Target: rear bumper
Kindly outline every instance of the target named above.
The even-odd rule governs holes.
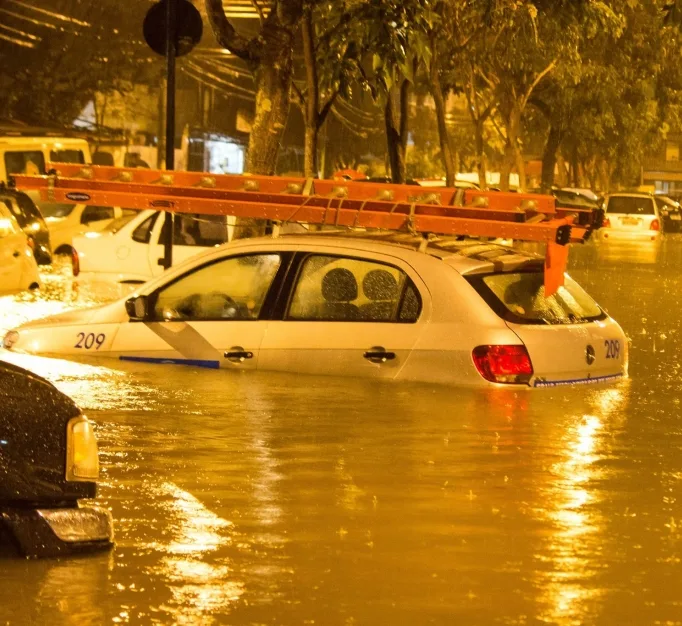
[[[621,230],[613,228],[603,228],[599,230],[599,239],[603,241],[618,241],[641,242],[647,242],[658,241],[661,236],[661,231],[645,230]]]
[[[570,386],[590,384],[613,383],[625,378],[625,374],[621,373],[616,374],[600,375],[585,378],[573,379],[546,380],[546,378],[536,377],[530,382],[530,386],[536,388],[549,387]]]
[[[101,508],[76,506],[71,508],[35,509],[11,508],[0,508],[0,543],[0,547],[12,548],[22,556],[30,558],[65,556],[75,554],[107,550],[113,546],[113,522],[110,512]],[[3,542],[11,545],[1,546]]]

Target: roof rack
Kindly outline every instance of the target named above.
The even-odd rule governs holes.
[[[16,175],[13,182],[18,189],[39,191],[42,201],[115,206],[137,209],[153,209],[184,213],[214,214],[271,220],[277,223],[298,222],[327,226],[405,231],[412,233],[502,238],[546,243],[545,270],[545,295],[552,295],[563,283],[569,243],[582,243],[603,223],[602,209],[558,208],[554,196],[448,188],[421,188],[410,185],[326,180],[273,176],[214,174],[58,163],[49,163],[49,175],[39,176]]]

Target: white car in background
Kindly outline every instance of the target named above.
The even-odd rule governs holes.
[[[37,264],[27,238],[17,222],[14,216],[4,204],[0,201],[0,295],[7,295],[38,287],[40,283]]]
[[[46,222],[50,235],[50,239],[53,252],[58,255],[72,255],[72,239],[87,232],[102,230],[113,221],[125,215],[136,215],[137,211],[130,209],[122,209],[118,207],[100,206],[88,206],[84,204],[69,204],[38,201],[38,206]]]
[[[658,241],[663,231],[663,220],[653,195],[647,193],[627,192],[608,194],[604,201],[605,215],[603,226],[599,231],[601,240],[627,240],[645,242]]]
[[[72,266],[74,275],[81,281],[96,280],[112,281],[116,283],[139,284],[161,274],[165,270],[160,261],[164,255],[163,226],[165,222],[164,211],[145,210],[125,214],[110,223],[100,231],[87,233],[73,238]],[[198,253],[230,241],[232,235],[235,217],[186,214],[176,214],[172,260],[175,265]]]
[[[423,237],[392,233],[360,233],[349,235],[315,233],[273,238],[241,239],[191,258],[139,288],[133,296],[91,309],[73,311],[28,323],[5,334],[4,348],[31,353],[75,357],[90,355],[161,364],[179,364],[236,370],[267,370],[483,386],[539,387],[612,381],[627,375],[627,342],[622,330],[575,281],[566,275],[565,285],[549,298],[544,296],[544,258],[492,243],[442,239],[424,246]]]

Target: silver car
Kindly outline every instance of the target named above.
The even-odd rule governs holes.
[[[238,240],[195,256],[140,287],[132,297],[87,310],[72,311],[26,324],[7,333],[3,341],[6,349],[64,356],[92,355],[161,364],[180,364],[237,370],[268,370],[484,386],[499,385],[534,387],[610,381],[627,375],[627,343],[621,327],[570,277],[550,298],[544,295],[543,259],[505,246],[474,241],[440,240],[427,244],[423,238],[405,234],[316,234]]]

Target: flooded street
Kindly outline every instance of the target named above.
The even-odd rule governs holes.
[[[232,372],[101,359],[77,362],[20,355],[0,350],[0,357],[43,375],[72,397],[96,423],[102,467],[98,503],[113,511],[117,544],[110,554],[84,558],[37,561],[7,560],[0,562],[0,624],[236,624],[467,624],[682,624],[682,441],[680,359],[682,300],[682,236],[672,235],[658,247],[572,246],[569,272],[621,324],[630,340],[630,379],[613,385],[479,391],[442,386],[262,373]],[[113,293],[73,289],[66,268],[46,274],[43,294],[0,298],[0,331],[34,318],[113,297]]]

